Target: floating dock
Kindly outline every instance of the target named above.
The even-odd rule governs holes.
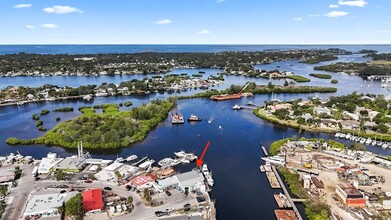
[[[283,193],[278,193],[280,194],[274,194],[274,197],[279,208],[283,209],[284,208],[292,208],[292,207],[287,198]]]
[[[277,219],[280,220],[298,220],[298,219],[294,211],[292,210],[276,210],[274,211]]]
[[[277,179],[276,174],[275,176],[274,172],[266,172],[266,175],[270,184],[271,188],[276,189],[280,189],[281,187],[281,186],[278,180]]]

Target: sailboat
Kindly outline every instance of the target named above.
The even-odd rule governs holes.
[[[274,102],[281,102],[281,100],[277,99],[275,94],[273,93],[272,92],[272,97],[271,101]]]

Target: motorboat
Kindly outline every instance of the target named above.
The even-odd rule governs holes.
[[[128,162],[134,161],[134,160],[138,159],[138,156],[136,155],[131,155],[127,157],[126,160]]]
[[[362,138],[360,141],[361,144],[364,144],[366,142],[366,138]]]
[[[285,162],[284,158],[277,156],[273,156],[269,157],[262,157],[261,159],[267,162],[270,162],[271,164],[280,165],[284,165],[285,163]]]
[[[241,110],[242,108],[242,107],[238,105],[235,105],[231,108],[234,110]]]
[[[201,118],[197,116],[192,114],[188,119],[188,121],[193,122],[198,122],[202,120]]]
[[[345,139],[349,140],[350,139],[352,135],[349,133],[345,136]]]
[[[368,138],[365,143],[366,144],[368,145],[372,143],[372,139],[370,138]]]
[[[339,138],[341,134],[341,132],[340,134],[339,132],[335,134],[335,138]]]

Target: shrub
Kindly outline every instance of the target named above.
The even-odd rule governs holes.
[[[32,117],[33,120],[39,120],[40,119],[38,115],[39,114],[33,114]]]
[[[40,114],[42,115],[46,115],[50,113],[50,111],[45,109],[43,111],[42,109]]]

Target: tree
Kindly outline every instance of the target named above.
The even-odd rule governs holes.
[[[65,173],[61,170],[57,170],[55,173],[55,177],[57,181],[64,180],[65,178]]]
[[[389,129],[385,124],[382,123],[380,124],[375,127],[376,131],[380,132],[381,133],[387,133]]]
[[[122,179],[122,176],[118,170],[116,170],[115,173],[115,175],[118,181]]]
[[[75,218],[75,220],[82,220],[83,218],[83,209],[82,196],[81,194],[77,194],[77,195],[68,200],[65,204],[65,212],[66,216],[74,216]]]
[[[143,192],[144,198],[148,203],[150,203],[152,199],[152,197],[151,197],[149,189],[145,188]]]
[[[354,150],[361,151],[365,151],[367,150],[365,146],[363,144],[359,143],[352,143],[354,144],[350,145],[350,148]]]
[[[286,79],[283,85],[285,87],[289,86],[289,84],[287,80]]]
[[[273,82],[269,82],[267,85],[267,86],[269,89],[273,89],[274,87],[275,86],[271,83]]]
[[[129,204],[130,206],[133,202],[133,197],[131,196],[130,195],[127,199],[128,206]]]
[[[305,124],[306,121],[305,120],[303,117],[299,117],[297,120],[297,123],[300,124]]]

